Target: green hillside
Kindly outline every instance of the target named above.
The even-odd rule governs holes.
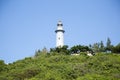
[[[40,51],[39,55],[38,55],[34,57],[29,57],[22,60],[17,61],[13,63],[6,65],[1,59],[0,64],[0,80],[120,80],[120,55],[118,54],[112,54],[99,53],[94,56],[91,56],[83,55],[84,53],[80,55],[74,56],[76,55],[68,55],[57,53],[49,53],[45,54],[41,52]]]

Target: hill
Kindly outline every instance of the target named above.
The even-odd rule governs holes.
[[[40,53],[38,56],[34,57],[29,57],[22,60],[19,60],[15,62],[11,63],[7,65],[1,60],[0,63],[0,80],[120,80],[120,55],[118,54],[111,54],[99,53],[94,56],[78,55],[79,56],[68,55],[56,53],[50,53],[46,54]]]

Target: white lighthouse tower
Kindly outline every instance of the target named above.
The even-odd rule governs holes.
[[[59,21],[57,25],[57,30],[55,30],[56,34],[56,47],[63,47],[64,43],[64,33],[65,31],[63,29],[63,25],[61,21]]]

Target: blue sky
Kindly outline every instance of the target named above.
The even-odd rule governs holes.
[[[118,0],[0,0],[0,51],[0,59],[4,60],[7,63],[13,62],[17,60],[22,59],[29,56],[33,56],[36,50],[45,48],[46,47],[47,49],[56,47],[55,46],[56,36],[54,31],[57,27],[56,23],[60,20],[63,22],[64,28],[66,32],[64,35],[65,39],[65,44],[71,46],[80,44],[83,45],[87,45],[92,44],[96,42],[100,42],[102,40],[106,45],[106,40],[108,36],[111,40],[113,45],[117,45],[120,41],[120,1]]]

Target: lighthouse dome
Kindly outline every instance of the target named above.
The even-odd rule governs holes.
[[[63,30],[63,26],[62,28],[63,25],[61,21],[59,21],[57,25],[57,27],[58,25],[57,30]]]

